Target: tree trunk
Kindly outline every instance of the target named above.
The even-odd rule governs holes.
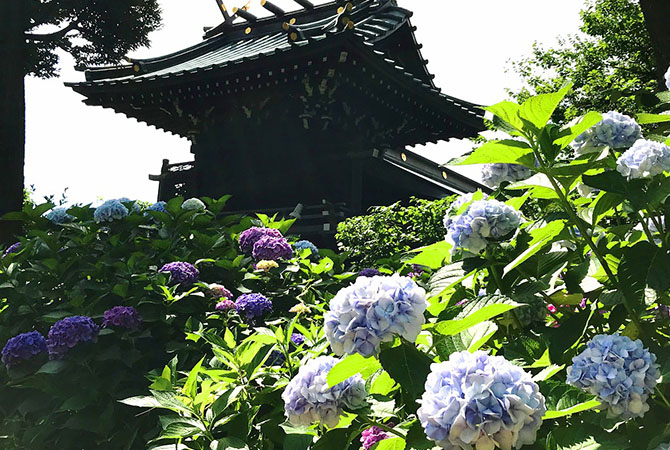
[[[644,15],[647,28],[650,34],[655,51],[655,56],[657,64],[656,72],[658,81],[665,91],[665,86],[664,75],[670,66],[670,0],[640,0],[640,5]]]
[[[25,142],[25,118],[24,79],[25,41],[23,35],[25,0],[0,0],[0,171],[0,217],[8,212],[21,210],[23,202]],[[7,243],[15,240],[13,235],[18,229],[18,223],[0,220],[0,241]]]

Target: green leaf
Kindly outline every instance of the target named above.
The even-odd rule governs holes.
[[[233,437],[228,437],[217,440],[211,443],[211,450],[248,450],[249,448],[245,442],[240,439]]]
[[[459,283],[470,275],[463,268],[463,260],[455,263],[444,266],[431,276],[429,283],[430,291],[427,296],[430,298],[442,295],[446,291]]]
[[[130,406],[146,408],[153,408],[161,406],[159,402],[153,397],[149,396],[136,396],[138,397],[133,397],[122,400],[119,400],[119,402]]]
[[[652,114],[642,113],[637,116],[637,122],[642,125],[645,124],[653,124],[657,123],[670,122],[670,114]]]
[[[565,228],[565,221],[561,220],[556,221],[553,221],[540,228],[535,229],[530,232],[532,239],[527,249],[505,267],[503,271],[503,277],[511,271],[553,242],[553,241]]]
[[[383,367],[389,374],[401,387],[404,391],[417,398],[423,393],[425,381],[430,371],[430,366],[432,363],[432,359],[412,345],[404,342],[402,345],[382,351],[378,357]]]
[[[192,413],[192,412],[184,403],[180,401],[176,394],[172,392],[158,391],[151,390],[152,395],[157,401],[162,408],[177,411]]]
[[[58,374],[66,368],[67,364],[65,361],[58,360],[54,360],[46,363],[36,372],[39,374]]]
[[[404,450],[406,447],[406,440],[398,437],[394,438],[384,439],[371,448],[374,450]]]
[[[540,386],[545,398],[548,410],[543,419],[553,419],[566,416],[598,407],[601,403],[592,395],[588,394],[580,389],[562,382],[549,380],[539,382]]]
[[[625,297],[634,301],[634,308],[641,307],[644,301],[644,291],[647,286],[648,280],[656,267],[658,267],[654,262],[658,254],[663,254],[661,249],[647,241],[641,241],[633,246],[623,249],[623,257],[619,265],[618,272],[620,288],[624,293]]]
[[[631,448],[624,433],[617,433],[609,432],[601,427],[592,425],[580,424],[567,424],[552,428],[547,438],[546,450],[626,450]],[[637,450],[641,447],[635,447]]]
[[[617,172],[615,171],[607,171],[596,175],[591,176],[585,175],[582,177],[583,183],[591,187],[612,193],[626,195],[626,179]]]
[[[519,112],[520,106],[513,102],[507,101],[503,101],[492,106],[484,107],[483,109],[490,112],[514,129],[519,131],[523,130],[524,123],[519,117]]]
[[[555,110],[572,87],[572,84],[568,84],[556,93],[542,94],[532,97],[525,101],[521,106],[518,114],[521,119],[525,119],[539,129],[543,128],[547,124]]]
[[[340,362],[331,368],[327,376],[327,381],[330,388],[344,381],[357,374],[361,374],[367,372],[372,373],[381,368],[381,364],[374,358],[365,358],[358,353],[353,355],[349,355]]]
[[[497,331],[498,327],[494,322],[488,321],[484,321],[458,334],[450,336],[444,336],[436,339],[436,348],[441,359],[444,360],[448,359],[449,355],[453,353],[467,350],[473,352],[479,349],[490,340]]]
[[[432,269],[436,269],[442,267],[445,261],[449,261],[451,246],[446,240],[442,240],[434,244],[412,251],[412,253],[419,253],[405,263],[410,264],[415,264],[427,267]]]
[[[535,168],[535,160],[533,155],[533,151],[527,143],[514,140],[502,140],[498,141],[490,141],[478,148],[471,154],[464,158],[451,161],[448,165],[460,165],[483,164],[497,163],[520,164],[531,168]]]
[[[488,305],[472,313],[468,316],[462,319],[452,320],[437,323],[435,327],[435,331],[446,336],[452,336],[460,333],[472,327],[499,315],[516,308],[525,305],[508,300],[504,303],[497,303]]]
[[[564,148],[571,144],[577,137],[590,128],[602,121],[602,114],[595,112],[589,112],[582,118],[580,122],[567,129],[561,130],[561,137],[555,140],[554,143]]]
[[[203,357],[193,368],[190,372],[184,386],[183,391],[189,398],[194,398],[197,392],[197,380],[205,357]]]

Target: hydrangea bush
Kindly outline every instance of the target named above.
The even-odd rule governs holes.
[[[8,450],[115,448],[138,450],[237,448],[311,450],[336,449],[566,450],[578,448],[657,449],[670,441],[667,418],[670,413],[670,317],[666,313],[670,291],[670,236],[665,215],[670,211],[670,182],[659,145],[667,114],[628,117],[594,112],[565,127],[550,121],[552,113],[569,89],[532,98],[522,105],[506,102],[488,107],[512,138],[487,142],[457,163],[515,164],[533,175],[522,183],[502,183],[493,193],[476,192],[426,212],[433,232],[403,241],[426,244],[422,249],[405,246],[397,256],[375,250],[374,227],[365,229],[365,245],[383,258],[363,262],[359,254],[351,261],[322,245],[314,259],[290,232],[291,220],[221,215],[227,199],[202,199],[205,209],[182,208],[183,199],[170,200],[162,210],[138,210],[126,201],[127,216],[98,222],[90,206],[69,207],[72,223],[57,227],[44,216],[54,205],[39,205],[8,216],[24,222],[21,250],[0,260],[0,335],[5,343],[0,388],[0,442]],[[379,228],[379,246],[386,248],[388,234]],[[185,261],[172,270],[160,270],[167,264]],[[583,151],[586,138],[594,151]],[[54,357],[48,360],[51,339]]]

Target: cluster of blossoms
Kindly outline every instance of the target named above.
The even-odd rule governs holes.
[[[633,145],[636,141],[642,137],[642,129],[632,117],[611,111],[603,115],[603,120],[576,138],[572,145],[575,150],[578,154],[583,154],[601,150],[605,147],[609,147],[615,149],[620,149],[627,148]]]
[[[190,198],[182,203],[181,207],[183,210],[190,211],[202,211],[206,210],[206,206],[200,199],[196,198]]]
[[[42,334],[36,331],[32,331],[18,335],[8,340],[2,351],[2,362],[9,368],[13,367],[38,355],[47,352],[47,346],[46,341]]]
[[[211,297],[215,299],[222,299],[233,300],[234,298],[233,293],[225,287],[219,284],[210,284],[207,290],[207,294]]]
[[[292,248],[286,239],[282,237],[263,236],[254,244],[252,254],[256,260],[267,260],[274,261],[282,259],[287,259],[292,257],[294,253]]]
[[[16,242],[7,248],[4,252],[2,256],[2,258],[3,258],[10,254],[17,253],[21,250],[22,244],[21,242]]]
[[[474,198],[474,193],[467,193],[459,196],[450,206],[445,216],[443,221],[445,229],[449,229],[449,227],[453,221],[453,219],[459,215],[458,213],[461,208],[465,205],[473,202]],[[487,200],[488,196],[484,194],[481,200]]]
[[[279,266],[277,262],[273,260],[262,260],[255,264],[255,269],[258,270],[265,272],[269,272],[270,270],[274,268],[278,268]]]
[[[389,438],[389,435],[380,428],[376,426],[372,426],[362,432],[360,440],[362,445],[362,450],[369,450],[377,443],[381,441]]]
[[[414,278],[419,278],[423,275],[424,271],[423,267],[417,264],[413,264],[412,267],[412,272],[408,273],[407,277]]]
[[[243,253],[250,254],[253,250],[255,243],[263,237],[268,236],[278,238],[283,238],[282,234],[279,230],[271,228],[252,227],[242,232],[239,237],[239,248]]]
[[[505,182],[514,182],[524,180],[530,178],[532,174],[531,170],[524,166],[515,164],[509,164],[498,163],[494,164],[487,164],[482,167],[482,180],[484,184],[492,188],[496,188]]]
[[[282,395],[285,405],[286,415],[290,423],[296,426],[308,426],[316,422],[320,422],[329,427],[336,427],[344,408],[355,409],[364,406],[366,395],[365,383],[360,375],[356,375],[330,388],[327,381],[328,372],[341,360],[328,356],[322,356],[311,360],[301,366],[297,375],[290,381]]]
[[[94,214],[94,218],[98,223],[109,222],[122,219],[128,216],[129,212],[128,208],[118,198],[106,201],[95,209]]]
[[[294,244],[294,249],[298,252],[306,250],[310,250],[311,252],[311,257],[318,258],[319,256],[319,251],[317,247],[311,242],[306,240],[300,240]]]
[[[48,334],[46,342],[50,359],[62,359],[68,351],[74,347],[79,343],[88,342],[97,342],[99,327],[90,317],[82,316],[74,316],[60,320],[53,325]]]
[[[649,409],[647,399],[655,387],[660,376],[655,355],[644,349],[641,341],[618,335],[598,335],[591,340],[584,351],[573,359],[573,365],[567,369],[567,382],[597,396],[608,408],[608,415],[625,420],[643,416]]]
[[[154,211],[167,213],[167,203],[163,201],[158,201],[147,208],[148,211]]]
[[[358,277],[371,277],[380,276],[381,272],[377,269],[373,268],[365,268],[358,273]]]
[[[633,146],[622,154],[617,161],[617,171],[629,179],[649,178],[670,170],[670,147],[662,143],[641,139],[635,142]]]
[[[73,220],[74,218],[73,216],[67,213],[67,208],[63,207],[58,207],[60,208],[55,208],[48,212],[45,216],[46,219],[55,224],[60,224],[67,223]]]
[[[165,264],[160,270],[160,272],[170,272],[171,282],[182,284],[188,286],[198,281],[199,275],[198,269],[190,263],[177,261]]]
[[[396,274],[391,276],[359,277],[354,284],[339,291],[330,303],[330,309],[324,316],[324,331],[334,353],[338,355],[359,353],[366,358],[377,353],[381,343],[391,341],[397,335],[411,342],[415,341],[425,321],[424,312],[427,306],[426,292],[409,277],[402,277]]]
[[[104,312],[103,319],[103,327],[106,328],[112,326],[132,330],[136,330],[140,328],[142,322],[142,318],[136,309],[132,307],[120,306],[116,306]]]
[[[545,400],[536,384],[528,373],[499,356],[491,356],[481,351],[473,353],[463,351],[451,355],[448,361],[432,365],[425,385],[425,389],[417,415],[428,437],[443,448],[452,450],[463,449],[492,450],[499,448],[508,450],[534,443],[546,411]]]
[[[241,295],[235,302],[237,311],[248,320],[253,322],[271,312],[272,312],[273,308],[272,302],[262,294],[256,293],[255,293]]]
[[[455,249],[463,249],[477,254],[486,248],[489,239],[499,240],[508,236],[518,229],[521,223],[521,216],[519,212],[497,200],[480,200],[470,204],[464,213],[455,217],[446,217],[445,222],[448,226],[446,240],[451,243]]]
[[[278,350],[274,350],[270,355],[266,363],[267,365],[271,366],[278,365],[282,365],[285,360],[285,354]],[[297,333],[292,333],[290,340],[292,346],[297,347],[303,345],[305,341],[305,337],[301,334]]]
[[[224,299],[217,303],[215,307],[216,311],[225,311],[223,312],[235,310],[237,309],[237,305],[233,301],[226,299]]]

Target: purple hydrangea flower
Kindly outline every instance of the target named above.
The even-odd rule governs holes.
[[[364,406],[366,394],[365,383],[360,375],[356,375],[332,387],[328,387],[327,378],[328,372],[341,360],[328,356],[322,356],[311,360],[301,366],[298,373],[288,384],[282,395],[285,405],[285,413],[290,423],[296,426],[308,426],[318,421],[329,427],[336,426],[345,408],[356,409]]]
[[[285,361],[285,354],[278,350],[273,350],[267,360],[266,365],[271,366],[282,365]],[[297,347],[303,344],[305,340],[305,338],[302,334],[294,333],[291,336],[291,343]]]
[[[451,354],[448,361],[431,365],[431,371],[425,384],[425,389],[417,415],[429,439],[446,449],[482,449],[493,450],[497,447],[510,450],[534,443],[546,409],[544,397],[530,375],[500,356],[490,356],[481,350],[474,353],[464,351]]]
[[[369,450],[377,443],[381,441],[389,438],[390,436],[380,428],[375,426],[372,426],[362,432],[360,440],[362,445],[363,450]]]
[[[305,341],[305,337],[301,334],[297,333],[292,333],[291,337],[291,341],[294,345],[298,346],[302,345]]]
[[[280,230],[269,228],[252,227],[242,232],[239,237],[239,244],[240,250],[244,253],[250,253],[253,251],[254,245],[258,240],[265,236],[269,236],[277,238],[282,238],[283,236]]]
[[[670,170],[670,147],[662,143],[641,139],[635,142],[633,146],[621,155],[617,161],[617,171],[629,179],[649,178]]]
[[[237,305],[233,301],[226,299],[224,299],[216,304],[215,309],[218,311],[226,311],[235,310],[237,309]]]
[[[212,298],[217,299],[223,298],[229,300],[233,300],[234,296],[228,289],[221,285],[217,284],[210,284],[207,292]]]
[[[292,248],[286,239],[282,237],[263,236],[254,244],[252,253],[254,258],[257,260],[266,260],[275,261],[281,259],[287,259],[292,257],[294,253]]]
[[[330,310],[324,316],[324,331],[334,353],[338,355],[359,353],[366,358],[379,352],[380,343],[391,341],[397,335],[411,342],[415,341],[425,321],[424,312],[427,306],[426,292],[411,279],[397,275],[390,276],[359,277],[354,284],[339,291],[330,303]]]
[[[68,351],[81,342],[97,342],[99,328],[90,317],[82,316],[73,316],[61,320],[55,323],[51,328],[48,334],[46,342],[50,359],[62,359]]]
[[[6,249],[2,256],[2,258],[6,257],[9,254],[17,253],[21,250],[22,244],[21,242],[16,242],[10,246]]]
[[[239,313],[250,321],[254,321],[271,312],[273,308],[272,302],[261,294],[255,293],[241,295],[236,301],[236,307]]]
[[[608,406],[608,416],[627,420],[642,416],[650,409],[646,401],[656,386],[660,373],[656,360],[656,356],[644,348],[640,340],[634,341],[623,335],[597,335],[587,345],[586,349],[573,359],[573,364],[567,370],[567,382],[599,397],[599,400]]]
[[[199,275],[198,269],[190,263],[177,261],[166,264],[160,269],[160,272],[170,272],[171,280],[176,283],[180,283],[188,286],[198,281]]]
[[[136,309],[132,307],[120,306],[116,306],[104,312],[103,319],[103,327],[108,327],[112,326],[132,330],[138,330],[142,322],[142,318]]]
[[[358,277],[372,277],[381,275],[381,273],[378,269],[372,268],[365,268],[358,273]]]
[[[42,334],[36,331],[32,331],[15,336],[8,340],[2,351],[2,362],[9,368],[19,365],[21,362],[26,361],[40,354],[47,352],[47,346],[46,341]]]
[[[484,184],[492,188],[496,188],[505,182],[514,182],[524,180],[530,178],[532,174],[531,170],[524,166],[515,164],[510,164],[497,163],[493,164],[487,164],[482,167],[482,180]]]

